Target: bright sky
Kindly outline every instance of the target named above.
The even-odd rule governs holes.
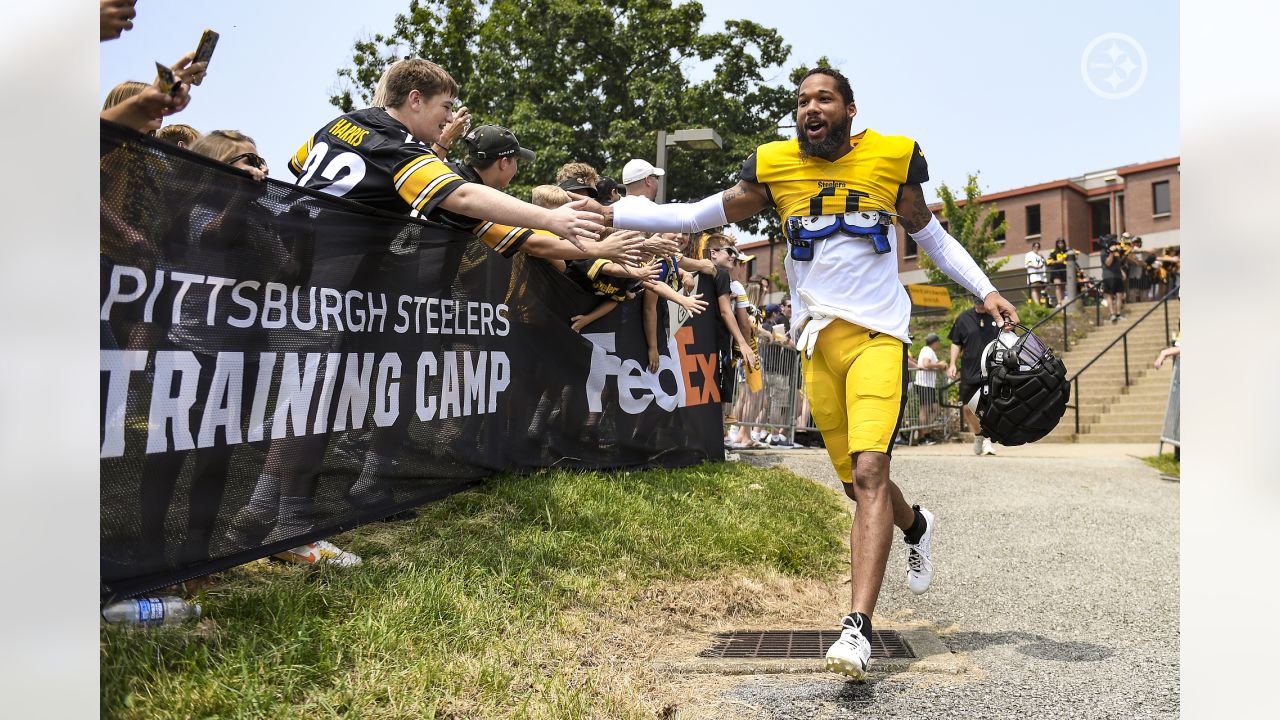
[[[997,191],[1179,154],[1178,97],[1178,6],[1175,0],[1122,3],[1105,0],[1046,3],[1005,0],[898,3],[705,0],[706,29],[720,28],[726,19],[747,18],[777,29],[792,47],[789,68],[827,55],[851,80],[860,109],[853,126],[916,138],[928,158],[932,177],[925,194],[931,198],[939,181],[961,186],[968,171],[980,171],[983,191]],[[255,137],[276,178],[289,179],[286,160],[308,136],[338,113],[327,101],[337,85],[336,71],[349,63],[355,39],[390,30],[395,15],[408,7],[408,0],[365,0],[361,2],[228,0],[199,4],[140,0],[134,31],[101,46],[101,95],[124,79],[150,80],[157,60],[168,64],[195,46],[205,26],[222,34],[207,81],[194,91],[191,106],[175,119],[202,130],[239,129]],[[1137,90],[1120,99],[1105,99],[1085,82],[1084,70],[1101,93],[1130,89],[1146,74]],[[1115,32],[1129,37],[1097,42],[1083,64],[1082,57],[1095,38]]]

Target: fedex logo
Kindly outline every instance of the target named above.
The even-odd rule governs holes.
[[[719,393],[714,380],[715,355],[686,355],[685,347],[693,342],[692,329],[682,328],[668,342],[668,354],[659,356],[659,370],[651,374],[639,361],[631,359],[624,360],[616,355],[616,336],[614,332],[582,334],[593,344],[591,364],[586,386],[588,409],[592,412],[603,412],[602,396],[609,376],[617,379],[620,409],[629,414],[641,414],[654,402],[662,410],[669,412],[681,407],[719,401]],[[664,373],[668,378],[668,386],[674,385],[675,391],[670,393],[662,386]],[[701,373],[701,385],[693,385],[694,373]]]

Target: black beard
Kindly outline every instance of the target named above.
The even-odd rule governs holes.
[[[840,125],[830,126],[824,139],[814,143],[808,141],[803,125],[797,125],[796,131],[801,153],[805,156],[819,157],[828,160],[836,159],[838,152],[849,143],[850,120],[846,117]]]

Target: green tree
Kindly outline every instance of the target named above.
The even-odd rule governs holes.
[[[697,1],[675,5],[669,0],[413,0],[406,13],[397,16],[393,32],[356,43],[351,66],[339,70],[340,88],[331,101],[346,112],[369,103],[379,77],[389,63],[404,56],[420,56],[440,63],[460,82],[460,100],[472,110],[474,124],[495,123],[510,127],[538,158],[522,167],[510,192],[526,198],[531,186],[549,182],[562,163],[582,161],[617,179],[627,159],[654,157],[657,129],[714,127],[725,142],[722,151],[687,151],[671,147],[668,157],[667,200],[696,200],[734,183],[742,162],[759,144],[780,138],[778,127],[794,113],[794,86],[772,83],[791,53],[777,31],[749,20],[729,20],[721,31],[702,33],[705,12]],[[777,235],[778,222],[771,212],[740,225],[745,231]],[[710,79],[692,83],[689,74],[698,63],[711,71]],[[451,148],[452,156],[461,157],[462,148]]]
[[[987,205],[979,202],[980,192],[977,173],[970,173],[963,189],[965,199],[957,199],[953,190],[944,183],[939,184],[938,195],[942,199],[941,222],[946,224],[948,232],[963,246],[986,275],[991,276],[1008,262],[1008,257],[992,260],[991,256],[1000,248],[996,238],[1003,236],[1007,229],[1007,223]],[[956,284],[937,267],[926,253],[920,253],[919,263],[932,283]]]

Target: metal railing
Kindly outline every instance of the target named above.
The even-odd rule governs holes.
[[[752,392],[740,362],[732,371],[738,373],[730,414],[725,425],[768,430],[771,436],[783,435],[786,446],[794,445],[796,431],[816,431],[805,395],[803,373],[798,349],[789,343],[761,339],[757,348],[761,364],[761,389]],[[938,440],[948,440],[962,431],[961,407],[957,382],[947,382],[945,371],[911,368],[905,406],[897,432],[901,442],[912,444],[930,436],[936,436]],[[1124,385],[1131,385],[1128,337],[1130,332],[1159,309],[1163,308],[1166,344],[1172,340],[1168,301],[1177,296],[1179,287],[1175,285],[1130,326],[1071,376],[1073,402],[1067,405],[1075,411],[1075,433],[1080,433],[1080,376],[1118,344],[1122,346],[1124,357]],[[1087,295],[1078,293],[1031,327],[1032,331],[1060,316],[1063,324],[1063,351],[1069,350],[1070,306],[1083,302]],[[934,373],[933,388],[919,382],[923,372]],[[1102,325],[1100,309],[1095,318],[1095,326]]]
[[[1068,380],[1072,385],[1072,401],[1067,407],[1074,410],[1074,425],[1076,434],[1080,434],[1080,376],[1118,344],[1122,344],[1124,359],[1124,387],[1131,386],[1130,357],[1128,342],[1129,334],[1157,310],[1163,308],[1165,337],[1166,346],[1170,345],[1172,340],[1168,305],[1170,299],[1178,297],[1179,285],[1174,285],[1151,307],[1076,372]]]

